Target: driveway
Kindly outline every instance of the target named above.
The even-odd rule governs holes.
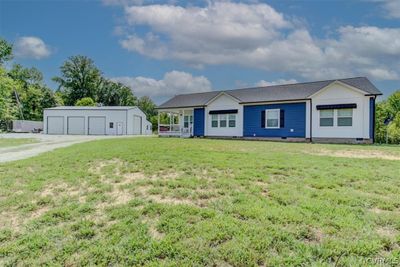
[[[134,137],[132,136],[89,136],[85,135],[81,136],[73,135],[53,135],[22,133],[12,133],[10,134],[0,134],[0,138],[33,138],[38,140],[38,143],[27,144],[23,145],[10,147],[0,148],[0,162],[6,162],[18,160],[28,158],[39,154],[45,152],[53,150],[57,148],[66,147],[75,144],[94,140],[114,138],[121,138]]]

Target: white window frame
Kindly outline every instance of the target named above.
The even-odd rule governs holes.
[[[210,118],[211,124],[211,128],[219,128],[219,115],[217,114],[211,114],[211,120]],[[217,125],[215,126],[213,126],[213,122],[217,121],[215,122],[217,122]],[[216,120],[214,120],[213,121],[213,116],[216,116]]]
[[[236,114],[227,114],[228,116],[228,128],[236,128],[237,124],[237,120],[236,116],[237,118]],[[235,126],[230,126],[230,121],[233,121],[234,121]],[[230,116],[233,116],[234,119],[232,120],[230,118]]]
[[[265,128],[268,129],[279,129],[280,127],[280,109],[266,109],[265,112]],[[274,127],[268,126],[268,113],[272,113],[273,112],[277,112],[278,114],[278,124],[275,128],[275,125]]]
[[[323,128],[330,127],[335,127],[336,125],[335,126],[336,118],[336,110],[334,109],[322,109],[317,113],[319,113],[319,117],[318,126]],[[332,120],[332,125],[328,126],[322,126],[321,123],[321,119],[329,119],[331,118]],[[321,112],[325,110],[332,110],[332,117],[323,117],[321,116]]]
[[[353,117],[353,113],[354,113],[352,108],[350,108],[346,110],[351,110],[351,116],[339,116],[339,109],[336,110],[336,121],[335,119],[337,127],[352,127],[353,125],[353,121],[354,121]],[[351,118],[351,125],[339,125],[339,118]]]
[[[228,114],[219,114],[218,119],[219,117],[219,128],[228,128]],[[221,121],[225,121],[225,126],[221,126]],[[222,118],[220,117],[225,116],[225,120],[220,119]]]

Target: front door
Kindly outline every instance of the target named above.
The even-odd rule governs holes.
[[[121,122],[117,122],[117,135],[122,135],[123,133],[123,123]]]

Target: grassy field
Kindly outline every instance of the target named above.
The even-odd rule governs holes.
[[[80,266],[84,265],[123,266],[143,265],[154,266],[276,266],[280,265],[349,266],[378,265],[383,259],[388,266],[400,264],[400,147],[388,146],[315,145],[265,142],[154,138],[129,138],[95,141],[64,148],[29,159],[0,165],[0,266],[35,266],[45,264],[52,266]]]
[[[0,148],[10,147],[14,146],[18,146],[20,145],[34,143],[39,142],[35,139],[31,138],[0,138]]]

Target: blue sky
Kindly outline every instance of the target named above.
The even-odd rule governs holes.
[[[81,54],[91,57],[106,77],[128,84],[138,96],[149,95],[158,103],[175,94],[273,84],[298,82],[356,76],[366,76],[387,95],[400,87],[400,0],[324,1],[279,0],[271,1],[153,1],[125,0],[81,1],[18,1],[0,0],[0,35],[10,42],[14,43],[16,55],[14,61],[27,66],[35,66],[43,72],[47,84],[53,88],[57,87],[50,79],[59,74],[59,67],[69,56]]]

